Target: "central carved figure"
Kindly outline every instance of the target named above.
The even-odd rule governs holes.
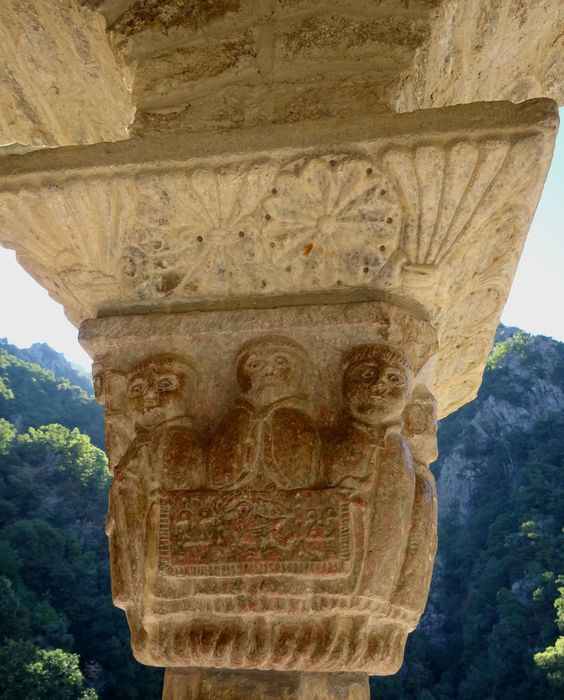
[[[255,490],[268,488],[291,489],[312,487],[318,480],[320,443],[316,425],[306,412],[309,362],[306,351],[295,341],[280,336],[264,336],[250,341],[241,348],[236,361],[236,374],[241,396],[236,402],[236,407],[219,425],[212,440],[209,456],[208,486],[212,488],[231,489],[244,487]]]

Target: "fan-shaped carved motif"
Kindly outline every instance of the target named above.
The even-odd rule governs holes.
[[[46,286],[53,297],[63,302],[74,319],[73,307],[78,307],[84,315],[95,316],[98,309],[110,300],[116,301],[129,293],[122,258],[123,247],[130,235],[133,211],[139,195],[134,179],[117,177],[77,178],[60,183],[36,188],[23,188],[16,192],[7,191],[0,193],[0,224],[3,245],[15,248],[19,259],[27,270]]]
[[[407,255],[405,271],[413,279],[436,275],[436,271],[454,257],[464,256],[464,250],[503,212],[509,220],[527,212],[522,210],[523,191],[537,178],[531,164],[542,146],[539,136],[529,136],[513,142],[499,139],[488,139],[481,141],[458,141],[448,145],[434,144],[388,150],[382,154],[382,163],[401,191],[406,215],[400,245]]]

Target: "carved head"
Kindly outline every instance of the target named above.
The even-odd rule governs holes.
[[[129,373],[127,384],[128,407],[136,423],[147,428],[154,427],[164,421],[185,415],[189,401],[191,392],[193,370],[183,359],[171,354],[161,354],[149,358],[136,365]]]
[[[410,394],[413,380],[413,374],[410,363],[404,354],[391,346],[382,344],[353,347],[345,356],[342,390],[345,404],[351,415],[361,422],[373,425],[390,424],[400,420]]]
[[[437,428],[437,401],[425,386],[419,385],[413,392],[410,402],[403,413],[405,437],[409,442],[414,459],[427,465],[437,460],[438,452],[436,432]]]
[[[308,357],[305,350],[297,343],[289,338],[278,336],[266,336],[251,340],[242,347],[237,357],[236,364],[237,378],[241,393],[256,406],[261,407],[267,406],[283,398],[298,395],[303,391],[306,382]]]

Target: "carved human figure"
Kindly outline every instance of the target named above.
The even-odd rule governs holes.
[[[426,604],[437,546],[437,498],[435,480],[428,465],[436,460],[438,454],[436,434],[437,424],[437,405],[435,399],[425,386],[420,385],[414,391],[409,404],[404,412],[404,435],[410,445],[415,467],[416,484],[410,534],[404,562],[393,600],[397,605],[421,614]]]
[[[342,382],[343,410],[340,422],[325,436],[323,454],[325,481],[327,485],[349,487],[357,491],[366,504],[366,537],[370,543],[356,590],[361,594],[390,600],[402,565],[410,528],[415,486],[413,463],[408,444],[401,434],[402,415],[411,392],[413,374],[409,361],[400,350],[385,344],[355,346],[344,357]]]
[[[112,591],[115,604],[127,610],[132,632],[132,640],[135,645],[135,631],[132,624],[135,608],[138,612],[144,580],[146,531],[151,517],[150,513],[160,491],[199,488],[202,484],[205,467],[204,452],[201,438],[194,429],[192,419],[187,413],[191,398],[193,370],[183,359],[171,354],[161,354],[142,361],[131,370],[127,379],[127,406],[135,425],[135,437],[115,468],[115,477],[110,489],[109,511],[107,523],[112,567]]]
[[[207,482],[210,487],[231,489],[245,487],[257,490],[273,487],[284,489],[304,488],[316,484],[318,479],[320,442],[316,426],[306,411],[309,361],[305,350],[293,340],[278,336],[266,336],[251,340],[242,347],[236,359],[236,372],[240,395],[233,410],[219,425],[212,439],[209,455]]]
[[[379,450],[383,448],[386,442],[400,444],[401,417],[411,391],[412,371],[406,356],[389,345],[377,344],[352,348],[344,357],[342,383],[343,410],[339,424],[329,430],[324,443],[324,456],[325,480],[328,485],[336,485],[342,482],[361,481],[373,477]]]

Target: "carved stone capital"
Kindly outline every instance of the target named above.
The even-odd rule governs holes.
[[[392,673],[400,666],[407,634],[415,627],[425,605],[436,544],[436,497],[428,463],[435,458],[436,403],[426,388],[437,351],[437,335],[428,321],[408,308],[382,301],[351,304],[292,307],[275,309],[126,316],[86,321],[81,328],[81,342],[94,357],[98,397],[105,402],[110,462],[114,473],[107,529],[110,540],[114,602],[127,612],[135,655],[141,662],[169,667],[197,666],[223,668]]]
[[[114,602],[127,613],[135,656],[142,662],[165,667],[389,674],[400,668],[407,635],[415,628],[425,605],[436,547],[436,489],[429,465],[436,456],[436,421],[474,396],[550,160],[557,122],[555,105],[546,99],[521,104],[485,103],[416,113],[241,130],[235,135],[180,135],[6,157],[0,160],[0,240],[17,251],[19,259],[81,325],[81,341],[93,358],[96,395],[106,406],[107,443],[113,476],[107,521]]]

